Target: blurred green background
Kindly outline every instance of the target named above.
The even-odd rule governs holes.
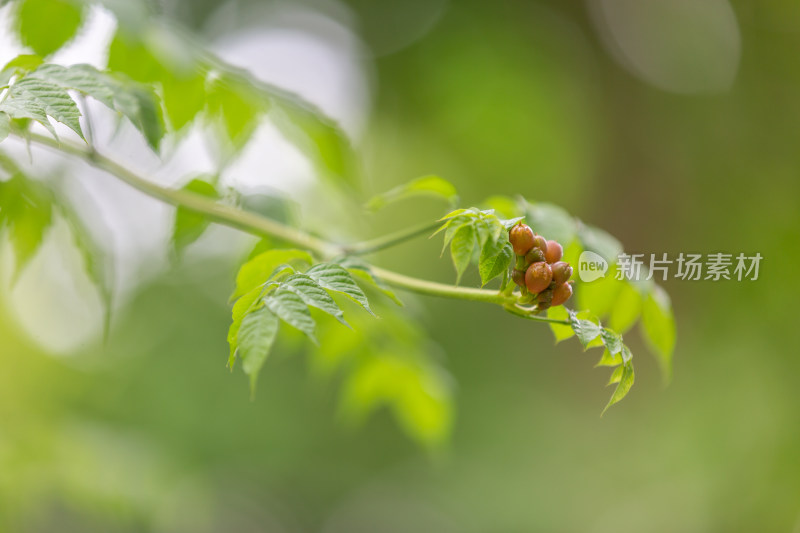
[[[197,259],[179,264],[141,287],[117,317],[108,344],[57,357],[47,353],[19,327],[3,286],[0,333],[0,528],[4,531],[337,532],[789,532],[800,532],[800,401],[795,298],[800,292],[792,267],[800,258],[800,64],[800,8],[796,2],[695,2],[421,1],[310,2],[307,7],[334,18],[343,16],[364,44],[364,69],[370,73],[374,99],[365,131],[356,142],[365,162],[368,191],[379,192],[418,175],[436,173],[454,182],[469,206],[497,193],[556,203],[618,237],[629,252],[761,253],[764,258],[757,282],[667,282],[679,328],[673,379],[667,388],[635,331],[626,336],[636,356],[637,382],[627,399],[600,418],[609,391],[602,386],[606,376],[573,340],[554,347],[549,329],[478,304],[404,296],[444,355],[457,384],[457,417],[448,451],[432,456],[409,440],[385,411],[354,429],[337,418],[335,385],[309,376],[307,356],[287,342],[265,368],[253,403],[243,375],[225,370],[228,306],[236,258]],[[439,257],[440,243],[423,239],[380,254],[376,263],[430,279],[452,281],[450,261]],[[440,215],[440,203],[392,205],[370,219],[369,237]],[[164,13],[203,33],[219,14],[217,1],[165,1]]]

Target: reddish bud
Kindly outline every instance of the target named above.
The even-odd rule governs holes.
[[[525,224],[520,223],[514,226],[509,233],[509,240],[514,250],[515,254],[523,256],[530,251],[534,244],[534,234],[531,228]]]
[[[534,238],[534,242],[533,246],[538,249],[542,251],[542,253],[545,253],[547,249],[547,241],[543,236],[539,235],[535,235]]]
[[[535,246],[535,243],[534,246],[525,256],[525,261],[529,264],[533,263],[546,261],[545,255],[543,251]]]
[[[547,248],[545,252],[546,260],[550,264],[560,261],[563,255],[563,249],[561,245],[557,242],[553,240],[549,240],[547,243]]]
[[[525,274],[525,283],[529,291],[533,293],[538,293],[548,288],[549,285],[552,279],[552,271],[550,265],[544,262],[538,262],[530,265]]]
[[[556,284],[560,284],[564,283],[569,280],[573,273],[573,268],[567,263],[562,261],[558,261],[552,264],[553,280]]]
[[[572,296],[573,292],[572,287],[570,283],[562,283],[554,289],[551,304],[553,306],[561,305],[565,302]]]

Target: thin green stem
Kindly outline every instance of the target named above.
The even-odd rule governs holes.
[[[515,303],[509,303],[503,306],[507,311],[517,316],[530,320],[549,323],[559,324],[569,326],[571,325],[569,321],[561,319],[556,319],[545,316],[540,316],[534,313],[541,312],[534,307],[530,308],[521,307]]]
[[[269,235],[312,251],[326,259],[345,253],[345,249],[304,232],[259,215],[219,203],[206,197],[188,191],[164,187],[144,178],[94,150],[88,150],[75,143],[55,140],[43,135],[29,133],[31,142],[80,158],[89,164],[108,173],[144,194],[178,207],[184,208],[203,214],[211,220],[256,235]],[[504,305],[516,302],[515,297],[502,294],[497,291],[454,286],[420,279],[376,267],[371,267],[375,275],[395,287],[422,294],[457,299],[486,302]]]
[[[379,278],[394,286],[403,288],[416,293],[434,296],[499,304],[510,304],[516,301],[516,297],[504,295],[498,291],[461,287],[423,280],[380,268],[371,266],[373,273]]]
[[[372,253],[403,243],[416,237],[430,232],[438,228],[443,223],[440,221],[434,221],[418,225],[408,228],[370,240],[365,241],[346,246],[343,248],[346,253],[353,255],[364,255]]]

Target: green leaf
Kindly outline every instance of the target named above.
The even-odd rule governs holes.
[[[22,72],[28,72],[33,70],[40,66],[43,62],[43,60],[41,56],[33,54],[22,54],[17,56],[4,65],[2,71],[5,72],[17,73]]]
[[[315,164],[320,174],[329,179],[336,185],[347,185],[356,189],[359,183],[359,176],[357,160],[351,144],[345,133],[334,121],[327,117],[316,107],[293,94],[268,85],[261,85],[270,97],[272,104],[269,114],[271,120],[291,142],[306,153]]]
[[[460,208],[450,212],[438,220],[443,221],[444,221],[455,217],[459,215],[466,214],[472,212],[473,210],[461,208]]]
[[[315,335],[315,322],[312,318],[308,307],[300,296],[291,290],[280,287],[264,298],[264,303],[270,310],[282,320],[288,324],[304,333],[317,345],[317,341]]]
[[[486,246],[498,246],[502,243],[507,242],[506,238],[502,239],[499,237],[508,231],[505,227],[503,222],[492,212],[488,212],[484,211],[479,214],[475,224],[479,243],[482,248]]]
[[[312,278],[304,274],[294,274],[282,282],[281,287],[296,293],[301,298],[305,304],[315,307],[329,314],[334,317],[343,324],[349,326],[349,324],[344,320],[342,311],[330,295]]]
[[[520,209],[517,201],[506,196],[499,195],[489,196],[482,204],[486,207],[493,210],[506,217],[514,217],[520,215]]]
[[[454,186],[448,181],[440,177],[434,175],[430,175],[415,179],[407,183],[394,188],[382,194],[375,196],[367,202],[366,207],[372,211],[376,211],[391,203],[413,197],[424,196],[431,196],[437,198],[442,198],[452,205],[458,204],[458,195]]]
[[[615,279],[615,274],[611,266],[605,277],[602,277],[590,282],[579,282],[576,293],[578,306],[583,309],[587,309],[601,318],[607,316],[613,308],[620,292],[626,282]],[[613,329],[618,329],[619,323],[612,321],[611,325]],[[576,262],[573,266],[577,274],[579,266]]]
[[[644,300],[642,307],[642,327],[645,339],[658,358],[665,380],[669,381],[671,374],[672,358],[676,340],[676,332],[675,323],[669,296],[660,286],[653,284],[653,288]]]
[[[37,183],[29,180],[20,174],[15,174],[8,181],[0,182],[0,225],[8,228],[9,237],[14,251],[16,264],[14,279],[18,276],[42,244],[45,234],[52,222],[52,197],[44,187]]]
[[[201,214],[183,207],[179,206],[176,210],[172,240],[175,251],[179,254],[189,245],[197,240],[202,234],[211,222],[205,216]],[[193,179],[181,189],[210,198],[216,199],[220,196],[214,186],[210,183],[201,179]]]
[[[526,219],[529,226],[537,233],[548,239],[555,240],[563,244],[571,242],[576,235],[577,231],[577,220],[560,207],[551,204],[543,203],[536,203],[534,204],[528,204],[526,211]]]
[[[39,55],[44,57],[56,51],[74,37],[83,20],[83,11],[81,2],[66,0],[20,0],[17,12],[17,30],[23,45],[32,49]]]
[[[263,307],[247,314],[243,319],[238,332],[238,346],[244,372],[250,377],[251,393],[255,393],[258,375],[274,343],[279,327],[279,318],[267,308]]]
[[[296,273],[295,268],[288,264],[283,264],[276,267],[270,275],[269,278],[269,283],[271,284],[274,282],[280,282],[284,278],[289,275]]]
[[[469,209],[457,209],[449,213],[440,219],[443,223],[430,237],[431,238],[443,231],[446,231],[445,236],[444,247],[446,247],[457,229],[464,224],[473,224],[478,217],[480,212],[474,207]]]
[[[57,85],[64,89],[76,90],[99,101],[126,116],[131,122],[145,137],[151,147],[155,150],[164,134],[163,122],[157,97],[151,88],[121,76],[114,77],[105,72],[101,72],[90,65],[80,64],[67,67],[51,64],[44,64],[29,74],[27,78],[43,80]]]
[[[54,83],[65,89],[76,90],[101,102],[110,108],[114,109],[115,83],[106,74],[99,71],[91,65],[81,64],[65,67],[54,64],[44,64],[31,73],[26,77],[40,79]]]
[[[607,384],[607,386],[612,384],[616,384],[620,382],[622,378],[624,371],[624,366],[619,366],[614,369]]]
[[[633,326],[640,316],[642,307],[642,298],[638,290],[627,281],[622,281],[618,292],[609,316],[609,324],[611,328],[623,334]]]
[[[19,74],[25,74],[32,70],[36,69],[43,61],[40,56],[31,54],[25,54],[17,56],[6,64],[0,72],[0,86],[7,86],[11,80],[12,77]]]
[[[456,283],[458,283],[471,260],[478,244],[477,239],[477,233],[475,227],[470,224],[464,224],[458,228],[453,237],[450,247],[452,259],[457,275]]]
[[[5,112],[0,112],[0,142],[2,142],[8,135],[10,131],[10,118]]]
[[[464,225],[474,225],[474,219],[468,216],[457,216],[446,221],[431,237],[434,236],[443,230],[445,230],[442,250],[439,256],[443,255],[445,250],[452,240],[456,232]]]
[[[548,324],[555,337],[556,343],[563,341],[575,335],[575,333],[571,326],[553,323]],[[559,320],[569,320],[570,316],[568,311],[564,306],[548,307],[547,314],[548,318]]]
[[[601,335],[602,329],[600,325],[591,320],[583,318],[579,318],[574,312],[569,312],[569,320],[576,335],[585,348],[588,348],[590,343]]]
[[[165,131],[163,119],[157,95],[147,86],[127,81],[122,84],[124,91],[115,93],[115,108],[129,119],[134,126],[142,133],[150,147],[157,152]]]
[[[617,368],[622,368],[622,372],[617,386],[609,402],[603,410],[603,415],[607,409],[621,400],[625,397],[631,388],[634,382],[634,369],[632,363],[629,363]]]
[[[579,258],[583,250],[579,241],[577,238],[563,245],[563,252],[562,261],[570,263],[576,272],[578,271],[579,262]],[[600,316],[594,309],[588,309],[596,315]]]
[[[262,287],[257,287],[244,295],[235,302],[232,309],[232,322],[229,328],[227,339],[229,344],[230,350],[228,362],[229,368],[233,369],[235,361],[238,344],[238,333],[243,319],[247,313],[261,306],[260,298],[262,295]]]
[[[208,111],[211,117],[219,121],[227,138],[235,150],[240,150],[249,140],[259,123],[260,118],[268,108],[269,102],[250,85],[231,75],[221,75],[210,83],[207,98]]]
[[[254,257],[242,265],[237,275],[235,290],[231,297],[231,301],[247,293],[256,287],[264,285],[277,266],[298,262],[312,264],[314,260],[308,252],[295,249],[280,249],[276,250],[269,250]]]
[[[506,241],[501,243],[499,251],[496,246],[486,246],[482,249],[479,264],[479,272],[483,286],[490,281],[506,272],[514,256],[512,245]]]
[[[348,270],[350,274],[362,280],[375,288],[389,298],[396,304],[402,308],[403,304],[390,287],[374,274],[370,266],[359,259],[352,256],[348,256],[338,261],[338,263]]]
[[[525,219],[524,215],[519,217],[511,218],[512,219],[499,220],[505,230],[509,231],[520,222]]]
[[[612,367],[620,365],[624,362],[620,353],[612,354],[609,349],[605,349],[601,358],[595,366],[597,367],[604,366],[608,366]]]
[[[107,66],[110,71],[124,74],[130,79],[143,83],[151,83],[159,81],[164,73],[165,69],[161,62],[146,41],[150,34],[150,28],[145,28],[138,33],[125,30],[117,31],[109,46]]]
[[[622,337],[614,331],[607,328],[603,328],[601,333],[601,337],[604,344],[609,352],[613,355],[619,354],[623,349],[623,344]]]
[[[589,250],[598,254],[610,263],[616,263],[618,257],[622,252],[623,248],[621,244],[617,239],[607,232],[599,228],[581,223],[578,228],[578,236],[584,249]]]
[[[623,360],[624,363],[629,363],[632,359],[632,354],[630,350],[627,346],[623,344],[622,349],[621,356]]]
[[[265,192],[260,192],[248,191],[244,192],[236,190],[234,194],[236,198],[236,205],[247,211],[255,213],[282,223],[290,225],[294,224],[297,218],[298,205],[292,200],[277,191],[269,190]]]
[[[306,274],[317,282],[319,285],[328,290],[340,293],[357,303],[371,314],[375,315],[370,307],[366,296],[360,287],[356,284],[351,275],[345,268],[338,264],[332,263],[320,263],[307,270]]]
[[[33,101],[21,102],[11,99],[0,104],[0,112],[6,113],[13,119],[28,119],[35,120],[43,126],[57,139],[57,135],[55,130],[47,117],[45,110]]]
[[[16,213],[14,218],[10,238],[15,252],[16,264],[15,278],[21,272],[42,244],[46,232],[52,223],[51,210],[49,205],[35,204],[24,201],[27,205]]]
[[[376,276],[369,270],[351,267],[347,269],[353,276],[362,280],[375,288],[390,299],[397,305],[402,307],[404,304],[397,296],[395,292],[385,283],[381,279]]]
[[[341,405],[342,412],[354,422],[361,422],[369,414],[383,405],[388,406],[395,415],[404,430],[416,440],[428,446],[441,445],[449,433],[452,422],[452,408],[448,382],[437,367],[390,351],[384,351],[376,355],[362,358],[345,383]]]
[[[176,74],[162,79],[161,87],[164,107],[172,129],[178,131],[191,122],[200,111],[206,106],[205,72],[193,72],[188,75]]]
[[[54,198],[60,214],[65,218],[70,228],[75,245],[83,259],[86,274],[97,290],[105,307],[104,320],[104,335],[106,339],[109,333],[112,308],[113,286],[113,266],[109,257],[102,245],[93,236],[89,227],[79,216],[78,207],[69,204],[61,199],[60,195],[55,195]]]

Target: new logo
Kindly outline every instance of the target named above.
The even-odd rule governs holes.
[[[596,253],[591,251],[583,251],[579,257],[578,266],[578,274],[581,281],[586,282],[594,281],[605,276],[609,268],[608,263],[603,257]]]

